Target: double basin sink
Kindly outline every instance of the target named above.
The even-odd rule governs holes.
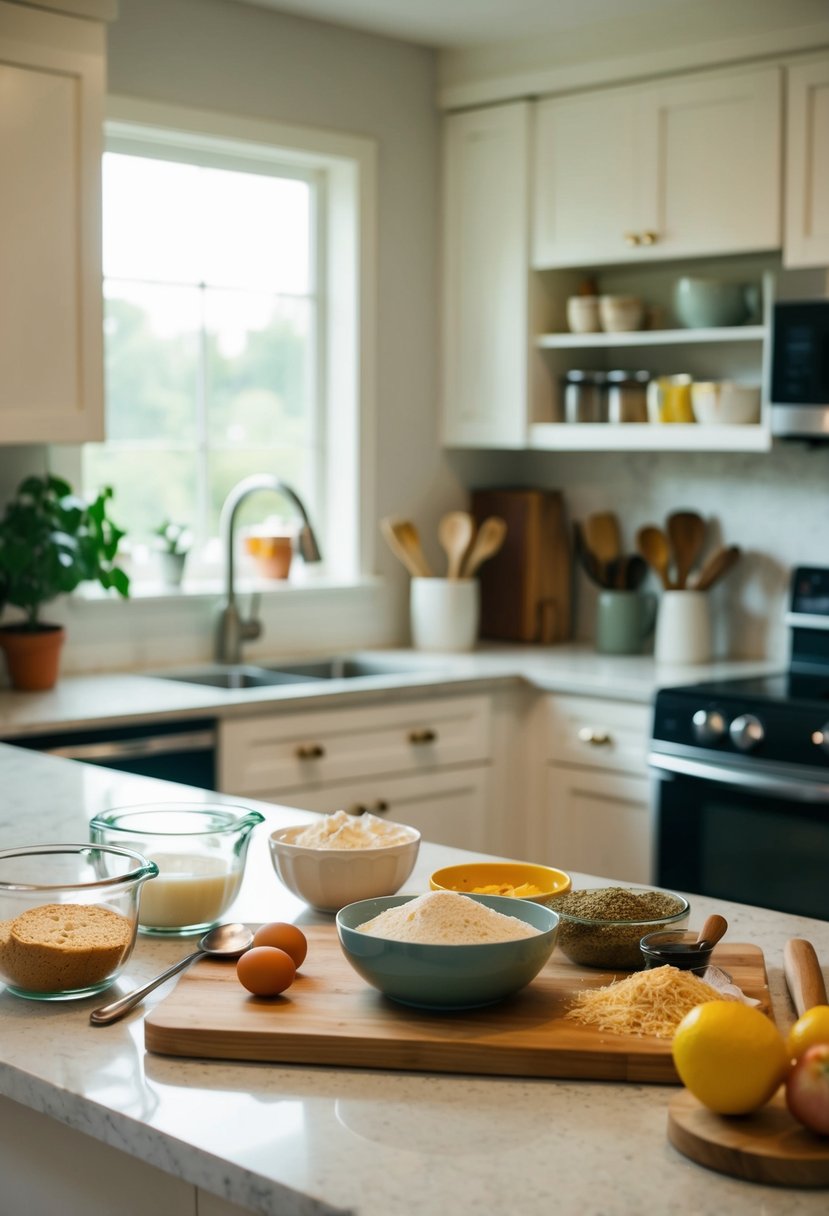
[[[162,674],[160,678],[230,690],[252,689],[291,684],[315,684],[321,681],[347,680],[394,676],[402,674],[424,674],[420,667],[397,664],[393,667],[368,659],[348,657],[335,657],[296,663],[280,663],[274,666],[245,664],[217,664],[189,671]]]

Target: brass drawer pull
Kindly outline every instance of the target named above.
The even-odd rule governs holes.
[[[388,812],[390,808],[388,802],[379,798],[371,807],[359,803],[353,804],[347,808],[347,814],[357,817],[370,813],[381,814]]]
[[[612,743],[612,737],[607,731],[590,727],[581,727],[578,732],[578,737],[579,741],[595,746],[605,746]]]
[[[424,729],[410,731],[408,737],[409,742],[414,745],[421,745],[433,742],[437,739],[437,733],[429,728]]]
[[[325,753],[325,749],[322,745],[316,744],[303,744],[296,747],[295,752],[295,756],[301,760],[316,759],[324,757]]]
[[[625,232],[624,237],[625,242],[629,247],[634,247],[640,245],[640,236],[633,232]]]
[[[648,230],[641,234],[641,241],[642,245],[651,246],[658,242],[658,233]]]

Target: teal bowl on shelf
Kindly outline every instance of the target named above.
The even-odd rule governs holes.
[[[539,930],[537,935],[512,941],[449,945],[396,941],[358,932],[358,927],[391,908],[410,902],[417,896],[406,895],[369,899],[347,905],[336,914],[336,927],[343,952],[354,970],[369,984],[397,1003],[429,1010],[462,1010],[493,1004],[521,990],[537,976],[555,948],[559,923],[558,913],[543,905],[506,896],[462,895],[505,915],[519,919]]]

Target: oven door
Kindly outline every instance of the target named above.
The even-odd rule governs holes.
[[[763,769],[758,762],[749,772],[704,760],[653,753],[649,763],[659,779],[655,783],[656,879],[659,886],[829,920],[829,785],[817,779],[809,780],[782,769]]]

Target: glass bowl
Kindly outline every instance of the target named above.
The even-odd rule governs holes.
[[[609,970],[639,970],[645,965],[639,945],[642,937],[662,929],[686,928],[689,919],[690,903],[677,893],[658,892],[671,902],[672,910],[647,919],[617,919],[582,916],[568,910],[568,902],[573,903],[573,897],[586,892],[572,892],[559,897],[555,905],[561,921],[558,944],[564,954],[573,962],[582,966],[603,968]],[[628,888],[634,895],[654,894],[652,889]],[[590,894],[599,894],[613,888],[598,888]]]
[[[12,994],[38,1000],[63,1000],[86,997],[110,986],[129,958],[135,942],[140,891],[145,881],[156,877],[158,866],[133,850],[85,842],[24,847],[0,852],[0,976]]]
[[[702,947],[695,930],[663,930],[645,935],[640,942],[640,949],[646,970],[669,965],[681,970],[687,970],[700,976],[704,975],[710,964],[713,946],[707,943]]]
[[[171,802],[120,808],[96,816],[89,824],[92,841],[135,849],[156,864],[159,878],[142,892],[139,910],[139,931],[144,934],[162,936],[185,936],[201,934],[219,922],[240,891],[251,831],[265,819],[260,812],[226,804],[195,804]]]

